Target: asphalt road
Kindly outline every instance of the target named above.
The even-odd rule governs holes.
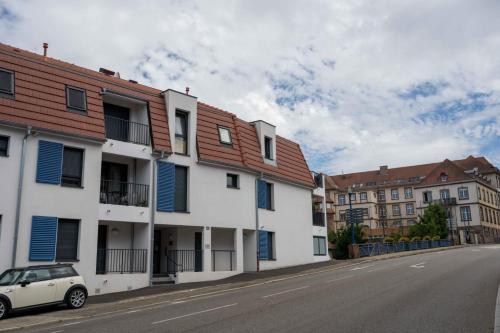
[[[464,248],[373,262],[345,268],[244,287],[186,297],[171,301],[152,303],[140,308],[62,323],[22,330],[24,332],[55,333],[80,332],[236,332],[493,332],[495,307],[500,278],[500,245],[490,245]]]

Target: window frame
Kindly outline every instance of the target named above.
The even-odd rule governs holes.
[[[327,250],[326,237],[322,236],[313,236],[313,255],[316,256],[326,256],[328,251]],[[322,241],[323,245],[323,252],[321,251],[322,249],[319,242],[318,243],[318,252],[316,252],[316,241]]]
[[[79,247],[80,243],[81,227],[81,220],[77,219],[58,218],[57,221],[57,228],[55,250],[55,255],[54,257],[56,262],[78,262],[79,260]],[[64,258],[61,258],[59,252],[59,240],[58,238],[60,233],[59,232],[60,224],[65,222],[74,223],[78,224],[77,225],[77,238],[76,236],[77,241],[75,245],[76,249],[75,258],[68,259]]]
[[[469,200],[469,188],[466,186],[461,186],[457,189],[458,193],[458,200]],[[465,190],[465,191],[467,195],[466,196],[462,196],[461,194],[461,190]]]
[[[274,160],[274,155],[272,150],[273,144],[273,140],[271,137],[265,136],[264,137],[264,158],[268,160]],[[268,145],[267,143],[269,143],[269,147]]]
[[[266,200],[266,205],[265,209],[268,210],[274,211],[274,184],[269,182],[266,182],[266,193],[267,191]]]
[[[339,205],[345,205],[346,203],[346,199],[345,194],[339,194],[338,197],[338,201]],[[342,201],[341,199],[342,197]]]
[[[189,113],[185,111],[180,110],[176,110],[175,112],[174,133],[175,140],[177,141],[177,137],[178,138],[184,139],[185,143],[185,152],[179,152],[177,151],[175,141],[174,144],[174,150],[175,154],[187,156],[189,156]],[[184,118],[185,122],[184,135],[178,134],[176,130],[176,121],[177,117],[181,117]]]
[[[6,145],[5,155],[0,152],[0,157],[9,157],[10,145],[10,136],[4,135],[0,135],[0,139],[5,138],[7,141],[7,147]]]
[[[225,145],[223,146],[228,146],[232,147],[233,145],[231,131],[228,127],[220,125],[217,125],[217,127],[219,139],[220,144]],[[223,130],[227,131],[229,138],[229,142],[225,142],[222,137],[221,132],[221,130]]]
[[[399,204],[392,204],[392,215],[395,216],[401,216],[401,208]]]
[[[426,203],[431,203],[433,199],[432,196],[432,191],[424,191],[423,193],[422,191],[423,198],[423,202]],[[430,194],[428,195],[426,196],[426,194]],[[427,197],[427,199],[425,198]]]
[[[359,195],[360,201],[366,201],[368,200],[368,196],[367,192],[360,192]]]
[[[413,188],[411,187],[406,187],[404,190],[404,195],[405,199],[412,199],[413,197]],[[407,194],[409,193],[410,195]]]
[[[182,209],[178,209],[177,202],[178,194],[177,188],[175,188],[174,201],[174,212],[181,213],[188,213],[189,211],[189,167],[175,164],[175,183],[177,183],[177,168],[181,168],[186,170],[186,182],[185,205],[185,209],[181,210]]]
[[[77,147],[63,145],[63,155],[62,159],[61,176],[61,180],[60,185],[66,187],[83,188],[84,163],[85,157],[85,149],[84,149]],[[66,149],[75,151],[79,151],[81,152],[81,156],[80,175],[79,184],[75,184],[67,183],[64,182],[64,163],[65,159],[64,157],[64,153]]]
[[[0,99],[1,97],[5,98],[14,99],[15,97],[15,73],[13,70],[9,70],[4,68],[0,68],[0,72],[2,72],[7,73],[11,75],[11,89],[10,93],[9,91],[0,90]]]
[[[399,189],[391,189],[391,200],[399,200]]]
[[[240,189],[240,185],[239,176],[238,174],[230,173],[226,173],[226,187],[232,189]],[[236,179],[236,185],[232,184],[234,183],[232,182],[231,186],[228,181],[231,176],[232,181],[233,180]]]
[[[86,90],[84,89],[69,85],[66,85],[65,89],[66,95],[66,105],[69,112],[77,113],[86,115],[88,113],[87,110],[88,110]],[[84,108],[79,107],[70,105],[70,96],[69,92],[70,88],[72,90],[83,92],[84,99]]]
[[[468,222],[468,221],[472,221],[471,211],[470,206],[461,206],[460,209],[460,213],[461,221]],[[466,215],[468,214],[468,219],[464,219],[464,215],[463,213],[464,211],[469,212]]]
[[[410,202],[411,203],[406,203],[405,207],[406,209],[406,215],[415,215],[415,208],[414,204]],[[411,207],[411,213],[408,208],[408,207]]]

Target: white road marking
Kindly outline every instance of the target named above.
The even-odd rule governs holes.
[[[187,317],[205,313],[213,311],[234,306],[235,306],[239,303],[234,303],[232,304],[221,306],[214,308],[209,309],[191,313],[189,314],[179,316],[158,321],[152,323],[152,325],[154,325],[179,319]]]
[[[484,249],[500,249],[500,245],[493,245],[489,246],[482,246],[479,248]]]
[[[60,333],[65,331],[63,330],[59,330],[57,331],[53,331],[49,333]]]
[[[69,326],[79,324],[83,322],[81,321],[76,321],[78,322],[73,322],[61,325],[61,327],[65,326]]]
[[[376,265],[373,264],[369,265],[361,267],[356,267],[349,270],[351,271],[355,271],[364,269],[375,266]]]
[[[413,265],[408,266],[412,268],[422,269],[420,268],[425,268],[425,262],[422,262],[420,263],[415,264]]]
[[[349,276],[344,276],[339,278],[328,280],[325,282],[328,283],[334,282],[346,279],[353,277],[355,276],[353,275],[347,275]]]
[[[262,298],[266,298],[270,297],[287,293],[295,291],[305,289],[310,287],[308,286],[303,286],[301,287],[290,289],[283,291],[267,295],[263,296],[262,297]]]

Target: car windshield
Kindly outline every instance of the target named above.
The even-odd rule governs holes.
[[[9,269],[0,275],[0,286],[5,286],[10,285],[16,281],[21,273],[24,271],[20,269]]]

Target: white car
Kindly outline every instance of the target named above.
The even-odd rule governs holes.
[[[81,308],[85,303],[88,294],[86,289],[84,280],[75,270],[70,264],[57,264],[55,265],[47,265],[33,266],[22,268],[9,269],[0,275],[0,320],[6,317],[9,312],[25,309],[58,304],[67,304],[68,307],[74,309]]]

